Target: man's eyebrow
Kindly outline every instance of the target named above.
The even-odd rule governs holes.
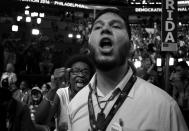
[[[110,24],[112,24],[116,23],[125,25],[126,24],[121,21],[116,19],[114,19],[110,21]],[[103,24],[103,21],[102,20],[98,20],[94,22],[94,25],[99,24]]]
[[[124,25],[126,24],[119,20],[114,19],[116,20],[112,20],[110,23],[112,24],[117,23],[123,25]]]
[[[98,20],[94,22],[94,25],[98,24],[102,24],[104,23],[100,20]]]

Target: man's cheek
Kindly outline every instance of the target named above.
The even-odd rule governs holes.
[[[89,44],[93,43],[93,35],[91,34],[90,33],[88,42]]]

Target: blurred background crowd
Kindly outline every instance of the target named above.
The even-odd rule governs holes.
[[[13,20],[15,17],[15,12],[7,13],[6,10],[1,10],[0,19],[1,34],[0,39],[0,71],[1,81],[0,86],[8,88],[11,92],[14,99],[29,106],[31,119],[35,124],[35,113],[38,106],[44,98],[44,97],[51,88],[51,76],[56,68],[64,66],[66,60],[71,56],[77,54],[83,54],[88,55],[87,42],[92,20],[94,12],[88,14],[83,12],[82,18],[79,18],[79,13],[71,11],[67,11],[59,12],[60,16],[46,18],[46,26],[42,27],[41,33],[31,36],[30,31],[22,31],[25,30],[29,30],[31,24],[26,24],[22,22],[20,33],[7,29],[14,24]],[[177,101],[182,111],[187,122],[189,122],[189,43],[189,23],[185,24],[178,22],[177,31],[177,37],[178,51],[170,53],[169,68],[170,66],[169,75],[169,85],[168,89],[165,89],[165,75],[166,70],[165,65],[165,52],[161,52],[161,23],[160,18],[152,17],[148,17],[148,19],[141,18],[137,23],[130,23],[132,36],[131,40],[132,42],[132,46],[130,59],[136,67],[138,76],[156,85],[160,88],[164,89]],[[53,123],[51,129],[54,130],[57,124]],[[79,35],[75,38],[73,38],[75,34]],[[68,32],[73,31],[73,34]],[[61,33],[63,29],[64,34]]]

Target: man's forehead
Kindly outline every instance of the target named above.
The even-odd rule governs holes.
[[[81,62],[82,63],[73,64],[71,68],[74,69],[89,69],[89,65],[87,63]]]
[[[110,20],[112,17],[112,19],[116,18],[117,19],[118,18],[122,20],[123,22],[124,20],[121,16],[114,12],[106,12],[102,14],[95,20],[95,22],[100,20],[105,17],[110,17]]]

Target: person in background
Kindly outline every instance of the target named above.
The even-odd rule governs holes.
[[[142,67],[137,70],[137,75],[145,80],[150,82],[154,84],[158,83],[157,82],[157,72],[155,70],[155,59],[154,61],[148,53],[144,53],[146,54],[143,54],[142,59]]]
[[[182,78],[181,75],[186,76],[183,74],[187,74],[187,73],[189,70],[189,68],[186,62],[187,61],[181,61],[179,62],[178,62],[174,65],[173,70],[171,73],[169,78],[170,82],[170,88],[171,92],[170,90],[171,93],[170,93],[173,97],[174,98],[179,97],[177,96],[179,92],[179,90],[183,87],[179,88],[179,85],[180,83],[176,81],[180,81],[181,79],[179,78]],[[181,80],[186,80],[186,77],[183,79]],[[183,82],[182,84],[184,84]]]
[[[5,78],[9,77],[8,78],[9,84],[13,84],[11,85],[16,84],[17,80],[17,77],[15,73],[14,72],[15,68],[14,70],[14,65],[12,63],[8,63],[6,66],[6,71],[2,74],[1,79],[1,81]]]
[[[40,62],[39,63],[40,72],[45,75],[50,75],[54,66],[54,64],[52,62],[52,54],[51,50],[47,47],[43,50],[42,55],[42,57]]]
[[[43,95],[41,89],[37,86],[36,86],[32,88],[31,93],[30,105],[34,105],[38,106],[41,102],[43,98]]]
[[[44,83],[41,87],[41,89],[43,96],[47,96],[46,95],[50,89],[51,87],[50,83],[48,82],[49,83]]]
[[[71,125],[72,131],[144,131],[151,130],[156,131],[188,131],[188,129],[178,105],[175,100],[164,91],[156,86],[136,76],[136,71],[129,59],[130,47],[130,41],[131,35],[128,18],[128,13],[125,9],[123,13],[119,9],[107,8],[99,13],[94,20],[89,38],[90,55],[96,68],[96,72],[89,84],[79,91],[71,101],[69,104]]]
[[[170,81],[172,88],[172,96],[177,102],[180,107],[181,110],[188,125],[189,127],[189,72],[187,63],[184,61],[180,61],[182,62],[178,62],[175,66],[175,67],[174,71],[171,73],[170,77]]]
[[[175,67],[173,73],[178,72],[188,71],[189,70],[188,63],[187,65],[186,61],[179,61],[181,62],[177,62],[175,65]]]
[[[42,102],[39,106],[39,110],[36,114],[36,122],[42,124],[47,124],[53,117],[56,113],[57,119],[57,130],[60,131],[65,131],[69,129],[70,129],[70,123],[68,113],[69,115],[69,108],[68,106],[70,102],[74,97],[89,81],[94,72],[94,68],[90,60],[87,56],[81,55],[75,55],[77,56],[73,56],[66,62],[65,67],[55,69],[54,74],[52,77],[51,88]],[[46,123],[41,123],[46,121],[47,119]]]
[[[6,69],[8,64],[11,63],[14,65],[15,65],[17,61],[16,56],[17,58],[15,45],[14,41],[8,39],[4,39],[6,40],[3,40],[2,44],[4,49],[3,50],[3,58],[4,62],[3,60],[4,65],[4,69]]]
[[[12,93],[8,90],[8,88],[3,87],[1,88],[0,89],[0,129],[3,131],[36,131],[36,129],[32,121],[30,116],[30,112],[28,106],[16,100],[12,97]]]
[[[30,102],[29,106],[31,114],[31,117],[34,122],[35,120],[35,114],[37,109],[43,98],[42,92],[40,88],[36,86],[34,87],[33,87],[31,91],[30,101],[29,104]]]
[[[17,101],[18,99],[19,98],[21,94],[19,89],[18,88],[16,84],[17,80],[17,77],[15,73],[14,72],[14,67],[10,62],[7,66],[6,72],[3,73],[1,79],[1,84],[0,82],[1,87],[3,87],[7,88],[11,91],[13,98],[15,98]]]
[[[30,90],[29,85],[27,81],[26,80],[22,80],[20,83],[19,88],[19,93],[20,91],[19,95],[17,95],[16,99],[20,101],[25,104],[29,105],[30,104],[29,101],[30,103],[31,89]]]

